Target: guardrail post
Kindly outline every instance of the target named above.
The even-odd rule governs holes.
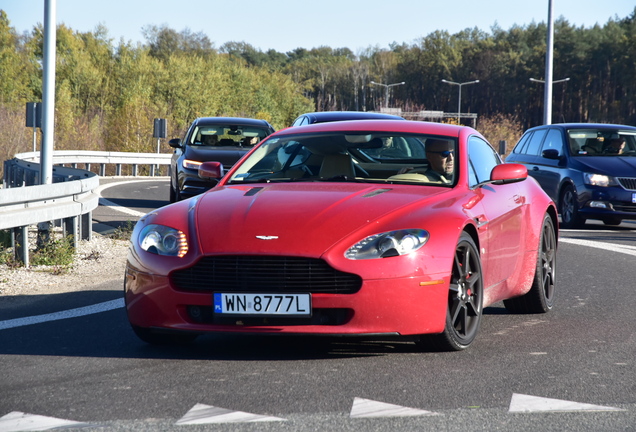
[[[121,176],[121,164],[116,164],[116,176]]]
[[[132,176],[136,177],[137,176],[138,166],[137,164],[133,164],[132,171]]]
[[[71,217],[63,219],[63,238],[72,242],[71,245],[75,251],[77,250],[78,244],[79,231],[78,218],[76,217]]]
[[[92,211],[81,215],[80,234],[82,240],[86,240],[91,241],[92,239]]]
[[[100,164],[100,173],[99,175],[103,177],[106,175],[106,164]]]
[[[28,226],[23,226],[21,227],[17,227],[12,230],[12,245],[14,249],[14,254],[15,258],[21,262],[25,267],[29,267],[29,256],[28,233]]]

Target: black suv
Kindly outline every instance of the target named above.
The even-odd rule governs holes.
[[[522,163],[527,167],[529,175],[535,178],[548,195],[557,203],[562,222],[560,227],[567,228],[581,227],[587,219],[598,219],[609,225],[618,225],[625,219],[636,219],[636,127],[621,125],[605,124],[565,123],[540,126],[527,130],[515,146],[511,154],[506,158],[506,162]]]
[[[222,163],[225,172],[256,144],[276,130],[266,121],[246,118],[220,117],[203,117],[195,120],[190,126],[183,141],[177,137],[169,141],[169,145],[175,149],[171,161],[170,202],[192,197],[205,191],[214,186],[216,182],[199,178],[198,169],[203,162],[212,161],[217,161]]]

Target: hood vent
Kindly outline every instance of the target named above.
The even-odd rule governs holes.
[[[363,198],[367,198],[376,196],[381,194],[393,190],[391,189],[377,189],[363,195],[362,196]]]
[[[253,196],[255,195],[263,189],[263,187],[254,187],[247,191],[244,196]]]

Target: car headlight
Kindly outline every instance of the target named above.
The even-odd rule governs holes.
[[[184,159],[182,163],[183,167],[186,169],[198,170],[199,168],[202,164],[202,162],[198,161]]]
[[[605,187],[614,186],[619,185],[615,178],[610,176],[598,174],[590,173],[584,173],[583,178],[584,176],[584,182],[589,185]]]
[[[370,236],[360,241],[354,245],[345,252],[345,257],[349,259],[357,260],[383,258],[404,255],[414,252],[423,246],[429,240],[429,233],[421,229],[407,229],[378,234]]]
[[[153,253],[158,255],[183,257],[188,252],[188,245],[186,235],[179,230],[169,227],[155,224],[151,224],[143,228],[139,235],[139,244],[142,249],[148,252]]]

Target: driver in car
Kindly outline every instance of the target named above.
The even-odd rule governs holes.
[[[389,180],[415,180],[425,182],[447,184],[451,183],[454,170],[454,150],[452,142],[447,140],[429,138],[426,140],[425,147],[426,156],[429,163],[429,167],[414,168],[412,167],[404,168],[395,176],[390,177]]]
[[[625,138],[621,137],[617,137],[619,138],[614,138],[609,140],[607,144],[605,145],[603,150],[603,154],[620,154],[624,151],[625,145]]]

